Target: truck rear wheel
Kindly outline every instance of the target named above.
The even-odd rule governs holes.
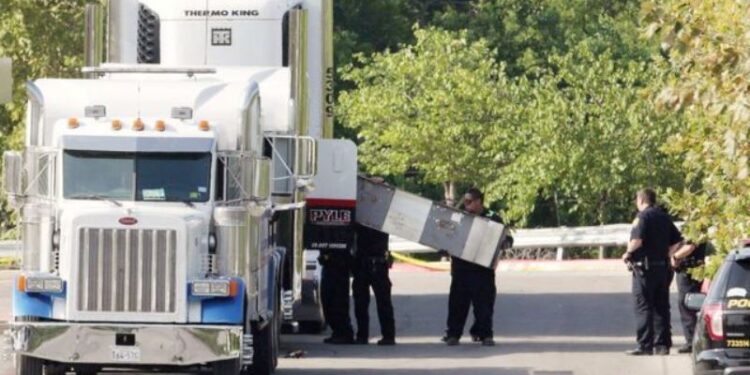
[[[243,370],[242,361],[241,357],[236,359],[227,360],[216,362],[212,365],[212,371],[214,375],[239,375],[244,374]]]

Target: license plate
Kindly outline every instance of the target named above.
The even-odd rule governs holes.
[[[118,362],[141,362],[141,353],[139,347],[112,347],[112,357],[113,361]]]

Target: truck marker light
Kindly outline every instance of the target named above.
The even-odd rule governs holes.
[[[238,289],[238,285],[236,280],[232,279],[229,284],[229,296],[233,297],[237,296]]]
[[[17,280],[17,290],[20,292],[25,292],[26,288],[26,278],[23,276],[19,276]]]
[[[113,119],[111,125],[113,130],[118,131],[122,129],[122,123],[120,120],[116,119]]]
[[[78,119],[74,117],[72,117],[68,119],[68,126],[70,129],[74,129],[78,128],[80,124],[79,123]]]
[[[199,129],[203,131],[209,131],[210,129],[209,122],[206,120],[201,120],[199,123]]]
[[[143,131],[145,127],[143,121],[139,118],[134,121],[132,129],[135,131]]]
[[[166,130],[166,126],[164,121],[162,120],[158,120],[155,124],[155,130],[161,132],[165,131]]]

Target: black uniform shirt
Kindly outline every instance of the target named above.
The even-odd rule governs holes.
[[[686,257],[680,260],[680,266],[676,269],[679,271],[683,271],[687,270],[691,268],[698,267],[704,264],[707,251],[708,244],[704,242],[696,246],[695,250]],[[694,242],[688,241],[689,244],[694,244]]]
[[[365,257],[385,257],[388,251],[389,241],[389,235],[386,233],[366,227],[360,224],[356,224],[357,235],[356,246],[356,257],[360,258]]]
[[[641,259],[646,257],[650,261],[667,261],[669,254],[669,247],[682,241],[682,235],[669,217],[662,209],[651,206],[638,213],[638,214],[631,233],[631,239],[642,239],[642,246],[636,251],[636,257]]]

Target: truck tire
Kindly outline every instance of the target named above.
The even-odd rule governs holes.
[[[212,368],[212,373],[215,375],[240,375],[244,374],[241,357],[236,359],[233,359],[215,362],[213,363]]]
[[[253,356],[253,363],[251,367],[251,373],[254,375],[269,375],[273,373],[273,341],[274,321],[271,321],[262,328],[258,328],[258,324],[253,324],[253,337],[254,335],[253,346],[254,351]]]
[[[37,358],[20,354],[16,354],[16,375],[44,375],[44,361]],[[33,322],[40,321],[40,319],[36,317],[21,316],[15,318],[15,321],[20,322]]]
[[[43,360],[37,358],[24,355],[20,354],[16,354],[16,375],[44,375],[44,365]]]
[[[65,375],[67,372],[68,366],[58,363],[49,363],[45,365],[45,370],[44,374],[47,375]]]

